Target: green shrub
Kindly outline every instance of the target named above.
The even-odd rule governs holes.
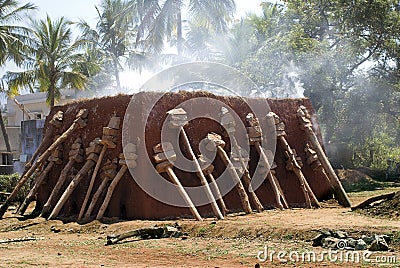
[[[0,191],[3,192],[12,192],[15,187],[20,179],[20,175],[17,173],[13,173],[15,174],[7,175],[0,175]],[[24,185],[20,190],[17,195],[13,201],[20,202],[22,202],[30,190],[30,185],[32,180],[30,178]],[[4,202],[8,196],[4,195],[0,195],[0,202]]]

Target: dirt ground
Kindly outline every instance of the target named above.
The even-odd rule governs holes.
[[[87,224],[65,223],[58,221],[48,221],[42,218],[26,219],[18,218],[9,211],[0,222],[0,267],[168,267],[256,267],[256,263],[263,267],[337,267],[361,267],[376,266],[377,257],[384,261],[394,256],[398,262],[382,264],[387,267],[400,267],[400,220],[373,218],[339,207],[333,201],[327,201],[322,209],[269,210],[262,213],[247,215],[237,214],[228,216],[222,222],[207,218],[203,223],[192,220],[162,221],[133,221],[102,223],[95,221]],[[370,257],[372,263],[364,262],[356,263],[337,260],[329,261],[320,261],[318,256],[316,262],[290,260],[286,255],[286,262],[281,262],[274,254],[272,260],[261,261],[256,258],[260,251],[263,258],[266,247],[268,256],[274,251],[297,252],[301,253],[313,250],[319,255],[326,249],[312,247],[311,242],[307,241],[312,238],[321,230],[344,230],[355,237],[371,234],[387,234],[393,238],[391,244],[392,252],[376,252]],[[178,238],[152,239],[148,240],[128,239],[115,245],[105,246],[106,236],[110,234],[117,234],[137,228],[178,223],[188,235],[186,239]],[[399,189],[388,189],[350,194],[351,201],[355,204],[370,196]],[[22,237],[33,237],[39,239],[33,241],[4,243],[6,239],[24,238]]]

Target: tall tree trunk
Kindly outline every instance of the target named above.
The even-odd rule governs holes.
[[[7,160],[9,165],[12,164],[12,158],[13,160],[11,148],[8,135],[6,129],[2,114],[1,109],[0,111],[0,124],[3,137],[6,147],[7,152],[9,153],[7,156]]]
[[[182,20],[180,8],[177,14],[177,51],[179,56],[182,55],[182,47],[183,43],[182,30]]]
[[[50,100],[50,106],[51,108],[54,107],[55,103],[55,89],[53,84],[51,84],[49,88]]]
[[[117,59],[114,56],[113,61],[114,69],[114,73],[117,85],[117,88],[120,89],[121,87],[119,74],[118,65]]]

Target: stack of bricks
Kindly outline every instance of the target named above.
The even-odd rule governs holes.
[[[314,171],[318,170],[323,169],[322,165],[319,159],[316,151],[312,149],[310,145],[307,142],[305,149],[304,149],[306,156],[306,163],[311,166],[311,167]]]
[[[167,169],[173,167],[173,163],[176,159],[176,155],[174,151],[173,147],[171,143],[165,142],[167,143],[157,144],[153,149],[154,153],[155,153],[153,157],[155,161],[157,164],[156,169],[158,173],[161,173],[166,172]]]
[[[83,148],[82,139],[81,138],[77,138],[71,146],[71,148],[69,152],[69,161],[73,161],[77,163],[80,163],[84,161],[84,152]]]
[[[116,148],[117,136],[119,134],[120,124],[120,117],[112,117],[109,122],[108,126],[107,127],[103,127],[103,134],[100,143],[108,148],[112,149]]]
[[[112,160],[107,160],[105,164],[102,167],[102,171],[100,175],[100,178],[103,180],[109,180],[114,178],[117,173],[117,169],[118,159],[116,158],[111,161]]]
[[[97,162],[98,160],[99,155],[102,150],[102,145],[100,144],[100,140],[101,139],[97,138],[96,139],[91,142],[90,141],[89,148],[88,146],[85,150],[86,156],[86,160],[88,161]]]
[[[137,152],[137,145],[132,143],[128,143],[124,148],[124,153],[121,153],[119,157],[119,163],[121,166],[125,165],[129,168],[134,168],[137,166],[137,162],[136,161],[138,157]]]

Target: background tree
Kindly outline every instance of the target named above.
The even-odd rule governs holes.
[[[26,70],[19,72],[7,72],[4,78],[7,81],[8,87],[12,92],[28,86],[32,90],[36,89],[47,93],[47,99],[52,108],[56,101],[60,96],[60,88],[68,88],[84,89],[85,85],[88,81],[86,76],[75,68],[73,64],[82,59],[82,53],[80,53],[80,48],[82,44],[81,40],[72,41],[71,23],[63,18],[63,17],[53,22],[48,15],[45,20],[40,20],[32,22],[32,38],[26,59],[23,64]]]
[[[399,47],[400,17],[398,1],[387,0],[371,1],[313,1],[289,0],[283,5],[266,2],[262,4],[263,12],[260,16],[250,15],[232,27],[219,49],[222,61],[239,68],[252,78],[264,92],[266,96],[279,97],[292,97],[303,91],[305,96],[309,97],[318,113],[326,144],[330,149],[340,145],[352,154],[349,165],[362,165],[381,168],[385,166],[384,157],[392,157],[400,151],[399,128]],[[251,44],[244,49],[239,45],[241,39],[250,40]],[[248,28],[241,33],[243,27]]]
[[[187,1],[177,0],[168,0],[162,1],[156,0],[142,1],[138,3],[138,16],[141,22],[138,24],[137,43],[142,44],[149,49],[152,48],[156,53],[161,53],[164,47],[164,42],[169,40],[171,45],[176,45],[178,55],[184,54],[184,40],[182,20],[182,10],[187,7],[191,24],[197,27],[204,28],[212,32],[221,33],[226,33],[228,30],[228,23],[232,18],[235,11],[235,4],[234,0],[222,0],[218,1],[208,0],[191,0]]]
[[[133,1],[113,0],[103,0],[98,8],[97,6],[96,8],[98,15],[98,21],[95,29],[91,29],[87,24],[81,23],[80,25],[86,37],[90,35],[91,40],[97,44],[96,49],[105,56],[104,61],[105,68],[112,70],[116,82],[117,88],[121,88],[119,73],[123,68],[124,63],[123,60],[129,57],[131,45],[135,37],[135,32],[133,28],[133,24],[136,5]]]
[[[24,52],[29,39],[29,29],[24,27],[15,25],[16,22],[20,22],[26,14],[28,12],[35,9],[34,5],[30,3],[19,5],[18,1],[8,0],[0,0],[0,66],[3,66],[6,62],[10,60],[17,64],[18,66],[21,65],[24,59]],[[12,162],[11,148],[6,129],[2,114],[0,108],[0,125],[7,152],[9,152],[8,161],[10,165]],[[8,91],[2,82],[0,91],[9,95],[14,95],[18,93],[14,91]]]

